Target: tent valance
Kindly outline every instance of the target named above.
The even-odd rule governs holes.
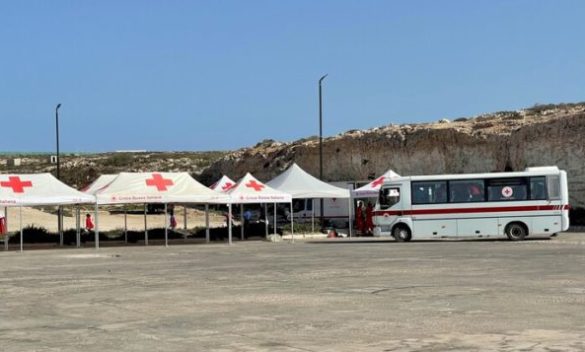
[[[230,199],[228,195],[209,189],[194,179],[187,173],[150,172],[146,173],[121,173],[109,184],[96,192],[96,195],[98,204],[121,204],[144,203],[228,203]]]

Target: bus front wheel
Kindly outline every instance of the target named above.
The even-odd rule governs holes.
[[[411,240],[411,232],[409,228],[405,225],[398,225],[396,226],[395,226],[392,232],[392,236],[396,241],[401,242],[407,242]]]
[[[519,223],[515,222],[517,223],[512,223],[508,224],[505,231],[508,238],[513,241],[517,241],[524,240],[528,233],[526,226],[522,223]]]

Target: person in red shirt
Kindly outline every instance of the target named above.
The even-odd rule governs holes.
[[[368,235],[372,235],[373,233],[373,207],[371,202],[368,202],[366,209],[366,230]]]
[[[94,225],[93,220],[90,214],[88,213],[87,215],[86,213],[85,228],[88,232],[93,230],[95,226]]]

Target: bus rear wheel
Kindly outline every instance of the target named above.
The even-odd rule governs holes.
[[[508,238],[512,241],[519,241],[524,240],[528,233],[527,229],[525,225],[521,223],[511,223],[509,224],[508,224],[505,231]]]
[[[412,236],[410,230],[407,226],[403,225],[399,225],[395,226],[392,232],[392,236],[396,241],[401,242],[406,242],[410,241]]]

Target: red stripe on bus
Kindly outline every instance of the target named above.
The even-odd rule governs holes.
[[[405,210],[374,211],[374,216],[391,215],[425,215],[444,214],[467,213],[480,213],[503,212],[514,212],[537,211],[566,210],[570,209],[570,205],[567,204],[562,206],[558,205],[519,206],[495,207],[460,208],[425,209]]]

